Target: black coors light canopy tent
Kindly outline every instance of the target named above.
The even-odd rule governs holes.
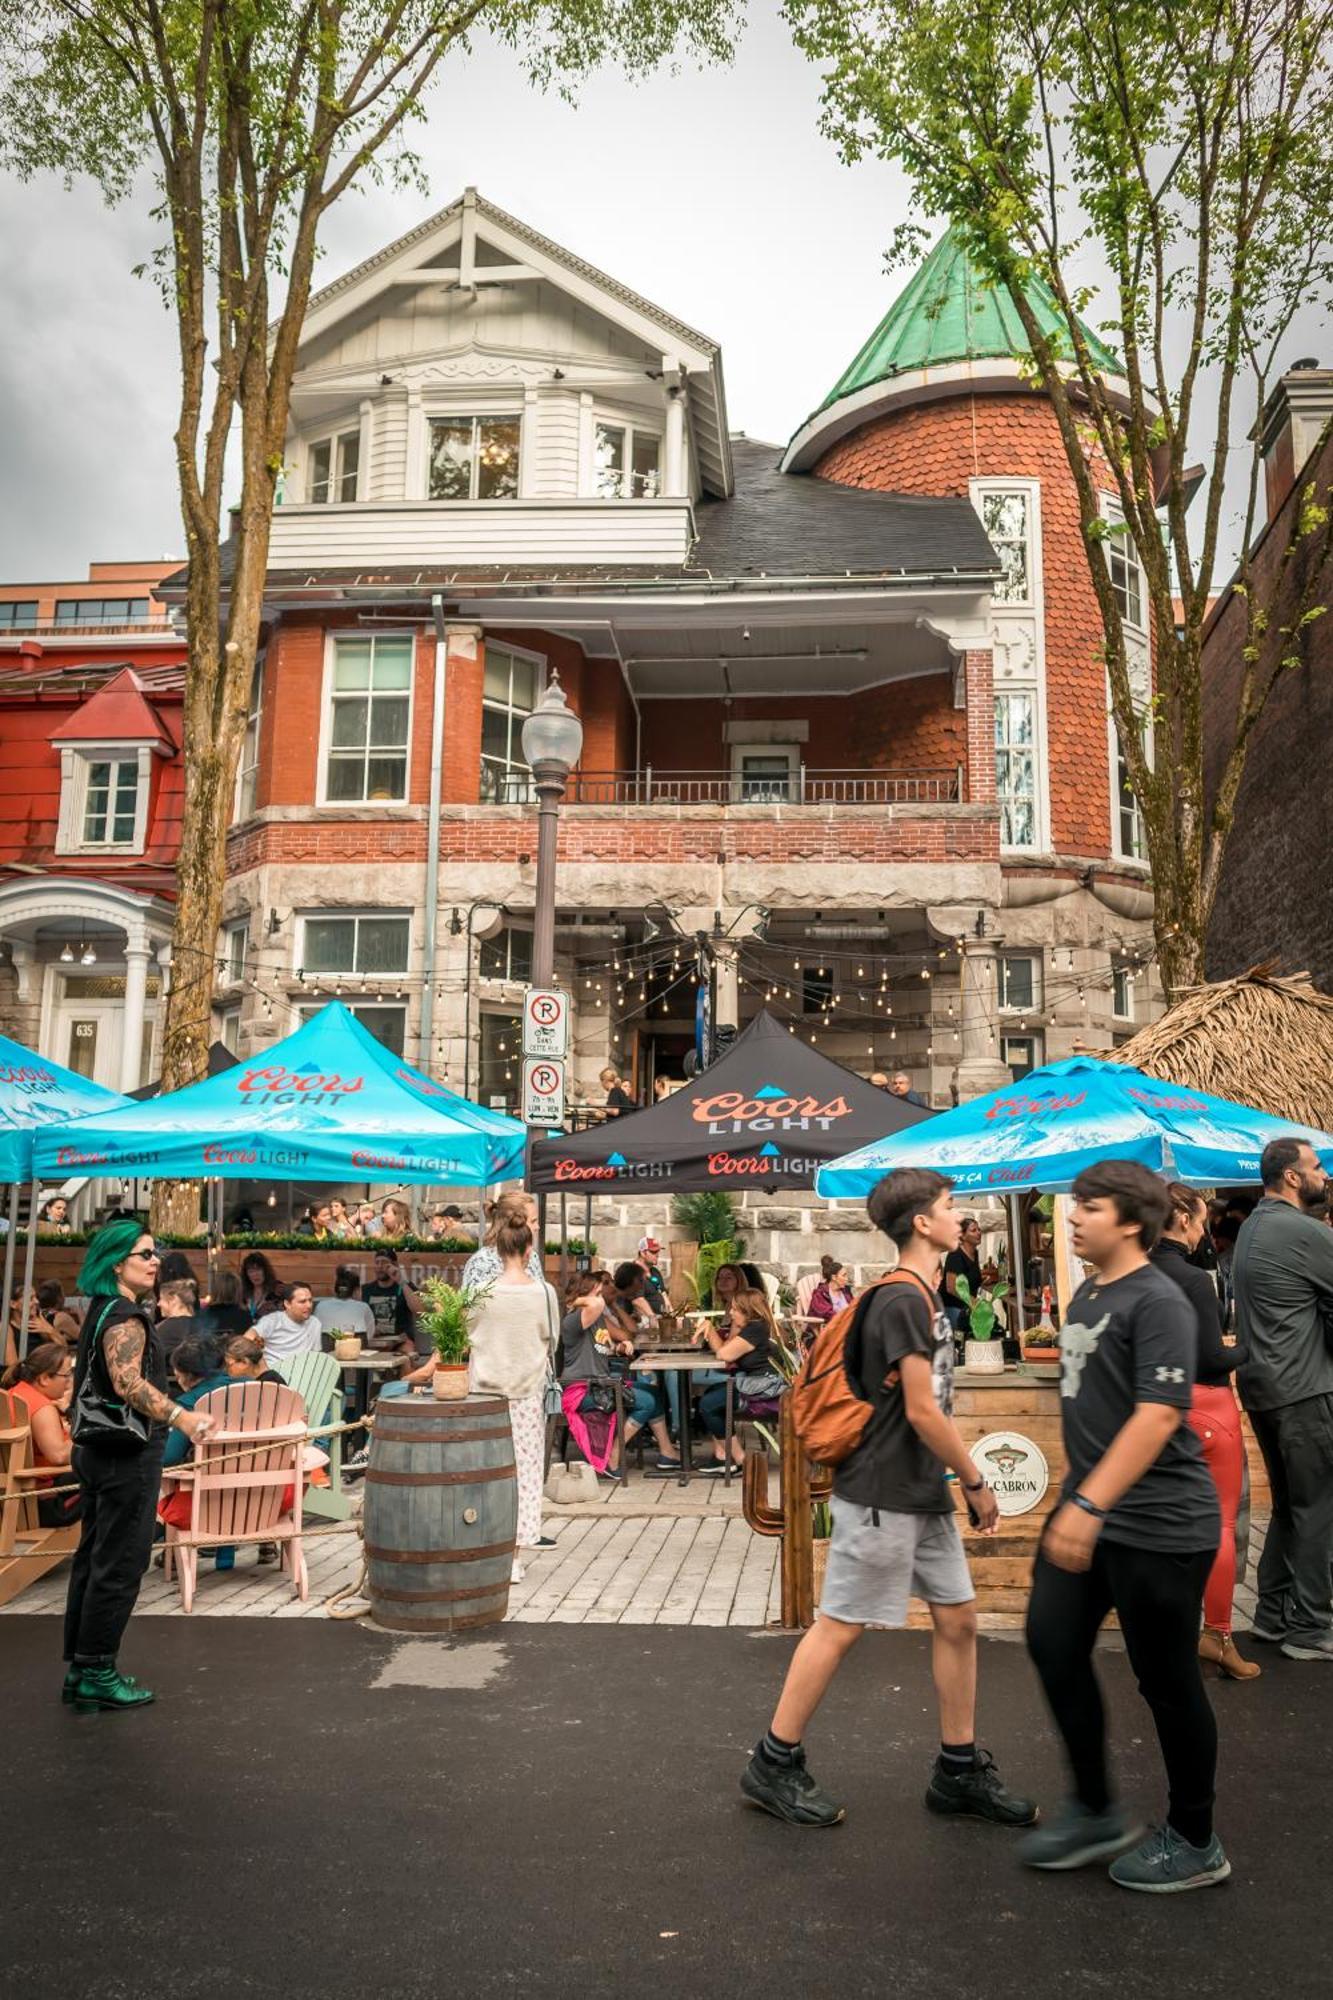
[[[717,1062],[661,1102],[578,1133],[535,1142],[529,1184],[537,1192],[605,1189],[632,1192],[665,1183],[674,1193],[719,1188],[779,1190],[812,1187],[816,1168],[856,1147],[912,1127],[932,1114],[870,1084],[798,1039],[772,1014],[763,1010]]]

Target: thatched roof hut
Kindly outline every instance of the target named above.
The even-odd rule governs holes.
[[[1261,966],[1238,978],[1205,985],[1182,998],[1159,1019],[1112,1053],[1113,1057],[1151,1074],[1324,1130],[1333,1130],[1333,997],[1318,992],[1304,974],[1277,978]]]

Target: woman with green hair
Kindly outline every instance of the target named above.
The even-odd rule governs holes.
[[[182,1408],[167,1395],[166,1359],[154,1332],[152,1297],[159,1261],[152,1236],[134,1216],[109,1221],[90,1241],[78,1283],[89,1299],[77,1352],[72,1412],[73,1470],[82,1490],[82,1536],[72,1564],[64,1626],[65,1677],[62,1698],[83,1711],[127,1709],[152,1701],[152,1693],[118,1671],[116,1657],[150,1557],[167,1429],[174,1426],[194,1441],[208,1435],[212,1420]]]

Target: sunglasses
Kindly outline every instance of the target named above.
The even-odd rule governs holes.
[[[146,1249],[136,1249],[131,1255],[145,1261],[160,1261],[160,1254],[154,1246]]]

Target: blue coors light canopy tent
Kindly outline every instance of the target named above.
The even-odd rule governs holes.
[[[34,1134],[96,1113],[104,1115],[129,1103],[127,1098],[44,1058],[8,1038],[0,1036],[0,1181],[19,1182],[32,1179]]]
[[[269,1050],[178,1091],[78,1122],[42,1136],[35,1152],[39,1170],[66,1173],[85,1170],[151,1177],[336,1181],[378,1179],[430,1184],[485,1184],[521,1174],[525,1134],[519,1122],[462,1099],[391,1053],[342,1004],[334,1002]]]
[[[816,1191],[827,1198],[863,1198],[889,1170],[910,1167],[930,1168],[949,1176],[959,1189],[1003,1195],[1031,1189],[1065,1193],[1083,1168],[1108,1157],[1132,1159],[1165,1177],[1203,1188],[1258,1182],[1260,1153],[1269,1139],[1295,1135],[1311,1142],[1326,1169],[1333,1166],[1333,1136],[1110,1062],[1078,1056],[1034,1070],[1020,1082],[965,1103],[916,1130],[879,1141],[822,1166],[816,1178]]]

